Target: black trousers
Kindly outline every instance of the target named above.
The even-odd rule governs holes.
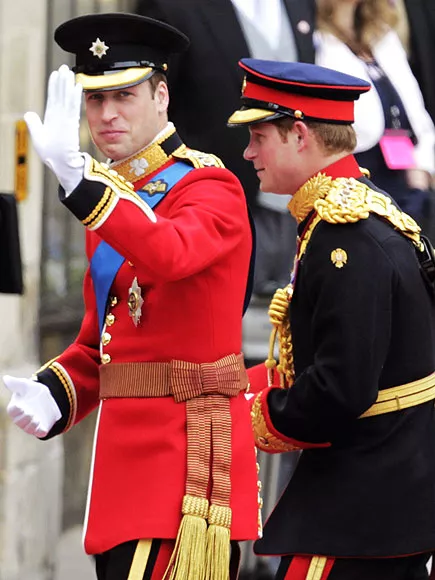
[[[127,580],[137,545],[139,541],[133,540],[119,545],[95,557],[97,580]],[[162,543],[161,540],[155,539],[152,543],[151,549],[144,574],[143,580],[153,580],[153,573]]]
[[[429,576],[426,566],[431,554],[419,554],[416,555],[397,558],[373,559],[336,559],[326,580],[428,580]],[[275,580],[291,580],[291,575],[287,575],[292,558],[293,557],[290,556],[281,558],[281,563],[276,575]]]
[[[128,580],[128,578],[138,542],[138,540],[133,540],[119,545],[101,554],[95,556],[96,572],[98,580]],[[174,541],[163,541],[159,539],[153,539],[142,580],[161,580],[168,565],[174,544]],[[240,560],[240,547],[238,542],[232,541],[231,546],[230,575],[230,580],[237,580]]]

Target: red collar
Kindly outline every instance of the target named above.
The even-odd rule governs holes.
[[[363,176],[355,157],[351,154],[343,158],[320,170],[315,173],[324,173],[333,179],[341,177],[346,178],[353,178],[357,179]]]

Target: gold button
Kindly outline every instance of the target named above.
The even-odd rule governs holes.
[[[117,297],[111,297],[110,301],[110,305],[113,307],[117,305],[118,301]]]
[[[268,446],[269,444],[268,440],[266,439],[268,438],[263,437],[259,437],[258,439],[259,443],[265,446]]]
[[[130,267],[134,267],[134,266],[133,262],[129,261],[128,260],[128,264]]]
[[[261,491],[262,489],[262,483],[263,482],[259,481],[257,483],[258,490]]]
[[[111,342],[112,337],[109,332],[104,332],[102,336],[102,342],[103,346],[105,346]]]
[[[111,313],[109,313],[106,317],[105,321],[107,326],[112,326],[114,324],[115,320],[115,316]]]
[[[260,471],[260,467],[259,463],[256,463],[257,475]]]
[[[263,500],[260,496],[260,498],[258,498],[258,505],[260,509],[263,507]]]
[[[103,364],[107,364],[111,362],[111,357],[108,353],[104,353],[101,358],[102,365]]]

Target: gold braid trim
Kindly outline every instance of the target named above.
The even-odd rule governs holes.
[[[135,191],[132,183],[128,181],[121,175],[107,165],[99,162],[87,154],[84,154],[85,162],[85,166],[84,177],[89,180],[98,182],[106,186],[103,196],[95,207],[82,223],[92,230],[97,229],[103,222],[106,217],[113,211],[118,199],[125,199],[132,202],[140,208],[152,220],[153,211],[148,206]]]
[[[285,387],[285,378],[287,381],[287,385],[291,385],[294,381],[293,348],[291,338],[290,325],[288,317],[288,310],[293,291],[292,283],[283,289],[277,289],[271,302],[268,313],[270,321],[274,328],[270,337],[268,359],[264,362],[268,371],[268,382],[269,386],[273,386],[273,372],[276,367],[280,377],[280,386]],[[274,357],[274,351],[275,343],[277,336],[279,345],[279,363],[277,363]]]
[[[57,356],[51,359],[43,365],[36,371],[32,375],[32,380],[38,380],[37,375],[39,373],[40,373],[49,367],[50,367],[51,364],[58,359],[60,355]]]
[[[294,451],[301,449],[301,448],[291,443],[282,440],[270,432],[267,426],[265,418],[262,411],[262,403],[261,392],[255,399],[251,411],[252,424],[253,428],[256,447],[263,451],[270,453],[278,453]]]
[[[371,212],[386,220],[397,230],[412,241],[418,250],[423,250],[423,245],[420,239],[420,227],[410,216],[397,208],[389,197],[371,189],[365,184],[353,178],[332,178],[323,173],[319,173],[305,183],[296,193],[288,204],[289,210],[299,223],[303,221],[313,209],[316,213],[299,240],[298,249],[293,272],[295,272],[300,261],[306,250],[315,228],[322,220],[332,224],[355,223],[363,219],[367,219]],[[294,288],[291,283],[284,288],[276,291],[269,308],[269,318],[273,328],[270,336],[268,357],[265,363],[268,373],[268,385],[273,386],[273,372],[275,367],[279,374],[281,387],[289,387],[293,384],[295,376],[290,322],[288,312]],[[279,363],[274,358],[275,343],[278,337]]]
[[[119,175],[133,183],[143,179],[161,167],[171,159],[172,155],[168,155],[160,145],[175,133],[175,127],[171,127],[162,134],[160,138],[147,146],[135,154],[122,161],[112,163],[111,166]]]
[[[55,361],[47,367],[53,371],[58,379],[62,385],[66,393],[69,405],[69,412],[68,419],[63,432],[66,432],[73,426],[77,410],[76,391],[73,382],[65,369],[62,365]]]
[[[216,167],[220,168],[224,168],[225,166],[221,160],[215,155],[191,149],[187,147],[183,147],[173,153],[173,157],[181,160],[190,162],[195,168]]]

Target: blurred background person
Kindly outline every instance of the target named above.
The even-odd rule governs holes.
[[[287,209],[288,198],[259,194],[256,171],[241,157],[250,137],[244,130],[239,136],[229,132],[226,126],[227,119],[239,102],[242,74],[237,64],[240,59],[249,56],[270,60],[314,62],[314,48],[312,38],[315,14],[315,0],[137,0],[136,13],[165,21],[183,31],[192,41],[187,52],[171,64],[169,83],[171,93],[170,114],[182,138],[188,140],[191,147],[203,150],[211,148],[238,177],[242,183],[254,220],[257,232],[257,253],[254,294],[270,296],[278,286],[287,285],[290,273],[289,269],[295,250],[296,224]]]
[[[23,294],[23,280],[18,221],[17,204],[15,196],[11,194],[0,193],[0,293],[15,294]]]
[[[435,168],[435,131],[433,123],[425,107],[421,91],[408,63],[406,52],[394,28],[398,19],[397,5],[389,0],[317,0],[316,63],[331,68],[360,77],[371,82],[374,89],[356,101],[355,114],[355,126],[358,142],[356,151],[359,164],[377,175],[377,186],[388,191],[404,210],[424,226],[428,208],[428,200],[432,174]]]
[[[403,6],[408,32],[408,54],[410,65],[422,92],[426,108],[430,115],[433,121],[435,121],[435,69],[433,57],[435,53],[435,4],[434,0],[396,0],[399,9]]]

